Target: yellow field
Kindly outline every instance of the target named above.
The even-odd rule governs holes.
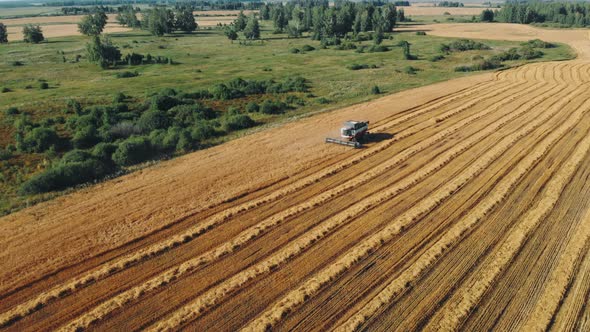
[[[541,30],[526,26],[493,24],[425,26],[429,34],[485,38],[525,40],[535,37],[569,43],[579,52],[575,61],[538,63],[415,89],[259,132],[211,149],[200,151],[1,218],[0,322],[6,330],[167,330],[326,330],[351,331],[359,329],[378,330],[478,331],[485,330],[588,330],[586,299],[590,291],[590,200],[590,47],[586,30]],[[370,119],[372,138],[361,151],[323,143],[323,139],[347,119]]]

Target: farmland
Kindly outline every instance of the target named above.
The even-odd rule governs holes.
[[[0,218],[3,269],[0,273],[0,324],[8,331],[64,329],[127,330],[300,330],[438,330],[587,330],[586,298],[590,292],[588,255],[590,248],[590,127],[590,49],[586,30],[543,30],[521,25],[422,25],[429,35],[522,41],[536,38],[568,44],[578,52],[575,60],[532,63],[505,70],[464,77],[396,93],[370,101],[294,121],[187,155]],[[372,137],[362,150],[321,143],[346,119],[370,119]]]

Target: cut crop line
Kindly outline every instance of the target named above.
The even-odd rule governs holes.
[[[502,179],[500,183],[495,187],[491,195],[487,197],[456,224],[440,239],[395,279],[388,284],[385,288],[355,314],[348,319],[337,331],[352,331],[356,329],[382,308],[391,304],[393,300],[404,292],[414,282],[420,278],[429,269],[447,252],[451,249],[463,238],[486,216],[505,199],[519,182],[546,154],[552,146],[581,120],[583,114],[572,119],[544,139],[531,154],[526,156],[509,175]],[[434,330],[440,329],[447,330],[441,326],[435,326]],[[446,312],[446,317],[453,314]]]
[[[541,125],[550,118],[559,113],[560,102],[550,108],[554,110],[547,115],[538,117],[522,129],[506,137],[472,164],[457,177],[438,190],[430,197],[425,198],[392,222],[382,230],[355,246],[335,262],[311,278],[300,287],[290,293],[246,327],[245,330],[254,331],[264,329],[275,324],[287,313],[313,295],[317,293],[319,289],[345,271],[364,257],[392,239],[402,231],[413,224],[420,218],[437,207],[444,200],[451,196],[502,154],[520,139]]]
[[[173,313],[169,318],[152,326],[149,330],[166,330],[174,328],[197,317],[211,307],[248,282],[259,276],[271,271],[281,264],[302,252],[308,247],[334,230],[367,210],[374,207],[396,195],[406,187],[413,185],[421,176],[411,177],[406,178],[395,186],[355,204],[292,242],[274,255],[256,265],[241,272],[203,294],[187,305]],[[446,184],[436,192],[435,197],[423,200],[404,213],[383,230],[356,246],[342,259],[328,268],[327,272],[318,277],[326,283],[370,252],[398,234],[405,228],[416,222],[419,218],[435,208],[444,200],[460,189],[502,154],[507,149],[515,144],[518,140],[556,114],[548,116],[540,116],[526,125],[526,128],[506,137],[486,153],[459,176]],[[279,320],[283,313],[284,305],[278,305],[279,312],[278,317],[271,312],[269,321]],[[250,326],[255,330],[259,328],[265,329],[269,323],[265,322],[260,326],[256,321]],[[312,280],[310,283],[313,288],[321,286],[322,281]],[[303,301],[305,293],[294,301]]]
[[[584,249],[587,249],[587,242],[590,235],[590,208],[580,222],[574,235],[564,252],[560,255],[558,266],[553,270],[549,281],[545,283],[545,287],[533,311],[529,316],[522,330],[527,331],[546,331],[561,302],[564,298],[567,290],[574,278],[576,267],[584,253]]]
[[[50,301],[70,294],[74,291],[96,281],[109,276],[139,262],[156,256],[189,241],[199,236],[237,214],[259,206],[265,203],[270,202],[315,183],[326,177],[337,173],[342,170],[346,169],[351,165],[359,162],[391,146],[397,141],[417,133],[419,129],[412,129],[401,133],[388,142],[359,155],[344,163],[335,165],[314,175],[303,179],[277,192],[273,192],[266,196],[237,206],[213,215],[206,221],[190,228],[181,234],[177,234],[165,240],[127,255],[113,262],[106,263],[98,269],[69,281],[68,283],[60,285],[0,315],[0,327],[9,325],[16,320],[32,313]]]
[[[384,163],[352,180],[319,195],[307,201],[276,214],[243,231],[231,240],[193,259],[186,261],[179,266],[171,269],[143,284],[121,294],[99,306],[90,312],[83,315],[68,325],[72,330],[76,327],[86,327],[98,320],[109,312],[117,309],[122,305],[136,299],[144,294],[172,281],[200,266],[225,256],[252,241],[272,228],[305,211],[319,206],[350,189],[367,182],[406,160],[417,153],[435,144],[443,138],[488,114],[493,113],[512,100],[510,99],[492,108],[467,118],[442,132],[416,145],[401,152]],[[513,113],[509,118],[497,120],[498,124],[483,132],[477,132],[474,138],[460,146],[455,147],[455,151],[463,151],[477,143],[483,138],[511,121],[525,112],[518,113]],[[536,85],[518,93],[525,94],[530,90],[536,89]],[[435,170],[428,170],[423,174],[430,174]],[[450,160],[450,156],[458,152],[450,153],[446,160]]]
[[[458,292],[451,302],[437,315],[438,319],[432,321],[429,325],[431,329],[448,331],[456,330],[501,274],[507,269],[509,264],[514,258],[524,244],[529,235],[548,214],[557,202],[561,194],[590,148],[590,136],[587,136],[577,147],[573,154],[566,163],[550,181],[547,185],[540,200],[533,209],[529,210],[519,223],[511,230],[508,237],[502,242],[480,270],[480,274]],[[586,102],[584,106],[585,111],[590,103]]]

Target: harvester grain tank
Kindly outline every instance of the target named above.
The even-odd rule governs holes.
[[[361,141],[370,133],[368,132],[369,126],[369,121],[354,121],[350,120],[345,122],[340,130],[340,139],[334,138],[326,138],[326,143],[332,143],[344,145],[349,146],[356,148],[361,148],[362,146]]]

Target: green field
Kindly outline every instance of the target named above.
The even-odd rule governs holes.
[[[361,102],[379,97],[371,89],[377,84],[382,95],[476,73],[455,72],[454,67],[468,65],[480,59],[520,45],[516,42],[498,41],[482,41],[493,49],[452,53],[442,60],[434,62],[428,60],[438,54],[440,45],[453,39],[407,33],[392,33],[383,42],[391,51],[375,53],[358,53],[353,50],[320,49],[320,43],[307,38],[288,38],[284,35],[271,33],[272,28],[268,22],[262,22],[262,40],[243,45],[237,41],[230,43],[220,30],[200,30],[192,34],[177,34],[157,38],[142,30],[111,35],[112,42],[120,47],[123,55],[132,52],[172,58],[175,64],[152,64],[104,70],[82,58],[79,63],[74,61],[77,55],[84,57],[87,38],[79,36],[50,38],[48,42],[36,45],[14,42],[0,46],[0,89],[5,88],[11,90],[0,95],[0,149],[14,142],[14,122],[19,117],[3,111],[13,106],[28,114],[34,122],[71,115],[63,111],[68,100],[75,99],[83,105],[112,104],[114,95],[121,92],[130,97],[130,108],[145,101],[150,95],[166,88],[189,92],[210,88],[215,84],[239,77],[245,79],[273,79],[278,81],[290,76],[299,75],[309,80],[310,92],[296,94],[305,104],[280,115],[251,114],[260,125],[282,122],[293,117]],[[17,195],[17,189],[23,181],[50,165],[60,155],[43,153],[15,154],[0,163],[0,215],[19,209],[26,205],[56,195],[50,194],[29,197]],[[212,101],[207,105],[222,112],[231,107],[244,108],[248,101],[260,102],[266,99],[285,99],[286,95],[262,95],[228,101]],[[561,60],[571,58],[573,53],[566,45],[543,50],[545,56],[531,61]],[[402,40],[408,41],[417,60],[404,60],[402,48],[397,44]],[[210,140],[209,144],[217,144],[243,133],[239,131]],[[115,78],[116,72],[137,71],[139,76],[131,78]],[[352,70],[347,68],[354,64],[375,65],[372,69]],[[312,45],[316,50],[292,54],[294,48],[301,50],[304,45]],[[57,125],[61,137],[71,135],[64,127]],[[373,44],[372,40],[353,43],[358,46]],[[519,65],[524,61],[508,61],[505,66]],[[49,89],[39,89],[41,82],[48,82]],[[23,66],[15,66],[14,61],[21,61]]]

